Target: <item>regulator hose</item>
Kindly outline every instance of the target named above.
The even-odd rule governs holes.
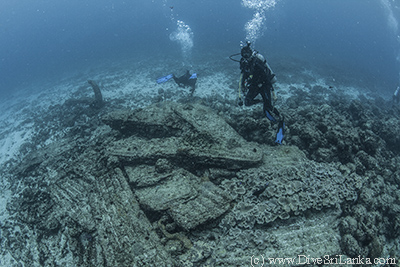
[[[229,59],[236,62],[240,62],[241,61],[233,58],[234,57],[242,54],[240,53],[235,53],[237,54],[233,54],[229,56]]]

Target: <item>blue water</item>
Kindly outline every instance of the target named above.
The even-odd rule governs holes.
[[[0,96],[5,96],[20,88],[25,88],[40,81],[57,80],[70,73],[90,68],[104,62],[117,62],[124,59],[151,61],[157,60],[167,55],[174,56],[177,61],[189,61],[196,68],[196,57],[203,55],[225,58],[233,53],[239,52],[241,42],[251,35],[244,27],[258,11],[263,17],[262,26],[253,32],[252,40],[255,48],[267,57],[277,61],[281,58],[294,58],[320,69],[327,73],[340,69],[343,74],[360,81],[360,85],[386,94],[392,92],[399,82],[399,70],[400,33],[395,24],[400,20],[399,3],[389,0],[336,0],[332,1],[310,0],[277,0],[275,7],[260,9],[245,7],[241,0],[136,0],[132,1],[90,0],[45,0],[37,1],[25,0],[13,1],[0,1]],[[182,43],[170,38],[171,34],[177,31],[177,20],[181,21],[189,28],[192,44],[187,55],[183,55]],[[247,0],[247,2],[264,5],[268,0]],[[238,68],[227,61],[227,68]],[[383,6],[384,1],[389,4],[389,9]]]

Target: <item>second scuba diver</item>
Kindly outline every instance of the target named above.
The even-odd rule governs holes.
[[[272,96],[276,101],[276,95],[274,91],[273,84],[276,80],[275,76],[264,57],[256,51],[253,51],[250,46],[252,44],[248,41],[246,45],[242,47],[241,51],[240,68],[241,72],[239,84],[239,105],[243,105],[243,101],[241,97],[241,93],[245,94],[244,105],[249,106],[261,102],[254,99],[259,94],[261,95],[263,104],[263,111],[267,118],[274,124],[278,123],[278,129],[275,142],[279,144],[282,144],[285,132],[285,125],[284,118],[272,104]]]
[[[181,87],[191,87],[190,92],[192,96],[194,92],[197,80],[197,75],[196,73],[190,74],[189,70],[187,70],[185,74],[179,77],[175,76],[174,74],[170,74],[166,76],[158,78],[157,81],[158,84],[164,83],[170,80],[171,79],[173,79],[178,86]]]
[[[177,77],[174,75],[173,74],[173,78],[176,83],[180,87],[189,87],[191,88],[190,92],[192,96],[195,90],[195,86],[197,79],[197,75],[196,73],[192,74],[191,75],[188,69],[185,74],[179,77]]]

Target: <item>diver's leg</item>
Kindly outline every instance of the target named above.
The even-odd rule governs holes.
[[[274,106],[273,108],[271,94],[272,87],[270,86],[265,86],[262,91],[262,95],[264,102],[264,113],[270,121],[275,122],[273,123],[278,123],[278,129],[277,131],[275,143],[280,144],[282,144],[283,139],[285,135],[285,125],[284,118]],[[273,112],[275,116],[272,115]]]
[[[180,87],[181,87],[179,78],[177,77],[173,74],[173,77],[172,77],[176,84]]]
[[[271,87],[263,86],[261,89],[261,95],[263,99],[263,111],[267,118],[271,121],[275,123],[279,122],[278,121],[276,117],[280,117],[280,115],[277,109],[272,106],[271,93]],[[273,113],[277,116],[273,116],[272,114]]]
[[[254,87],[250,87],[245,97],[245,101],[244,102],[245,106],[250,106],[260,102],[260,101],[253,99],[260,93],[258,89],[259,88]]]

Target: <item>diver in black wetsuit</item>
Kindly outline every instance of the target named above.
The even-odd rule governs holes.
[[[263,108],[264,113],[269,120],[274,123],[278,123],[278,131],[275,143],[281,144],[284,136],[285,128],[284,118],[272,104],[272,96],[276,101],[276,95],[274,91],[273,84],[276,80],[275,75],[262,55],[257,52],[252,50],[249,41],[246,46],[242,47],[241,51],[240,68],[241,72],[239,84],[239,105],[244,105],[240,95],[241,91],[245,96],[244,104],[248,106],[261,102],[254,99],[259,94],[262,96]]]
[[[179,77],[176,77],[174,74],[173,77],[172,77],[179,87],[185,87],[187,86],[191,88],[191,93],[193,96],[194,90],[195,92],[195,87],[197,79],[197,75],[196,73],[192,74],[191,75],[188,69],[185,74]]]
[[[156,80],[158,84],[162,84],[170,80],[171,79],[173,79],[179,87],[190,87],[191,89],[190,91],[192,96],[194,92],[197,80],[197,75],[196,73],[190,74],[189,70],[187,70],[185,74],[179,77],[175,76],[174,74],[170,74],[166,76],[161,77]]]

